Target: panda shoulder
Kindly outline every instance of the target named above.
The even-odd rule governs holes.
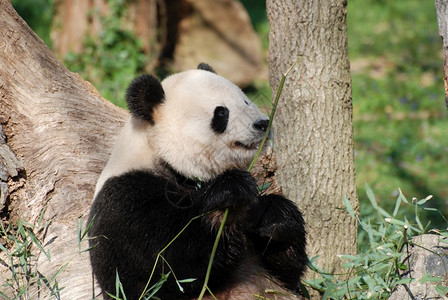
[[[101,201],[102,198],[109,202],[118,202],[121,204],[129,203],[138,204],[139,200],[143,201],[147,201],[154,197],[158,197],[164,190],[168,183],[168,180],[162,176],[158,176],[150,172],[143,170],[133,170],[120,175],[108,178],[96,197],[96,201]]]

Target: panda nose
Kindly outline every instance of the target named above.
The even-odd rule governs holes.
[[[266,132],[269,124],[269,120],[263,119],[258,121],[253,124],[254,128],[260,131]]]

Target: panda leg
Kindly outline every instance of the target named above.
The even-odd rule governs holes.
[[[250,236],[264,268],[287,288],[293,291],[297,290],[301,277],[305,270],[308,260],[305,249],[306,247],[306,236],[303,217],[293,202],[279,195],[265,195],[259,197],[259,205],[251,209],[248,214],[252,220],[256,220],[257,224],[249,224],[252,228]]]

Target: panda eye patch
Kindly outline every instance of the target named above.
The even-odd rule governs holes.
[[[229,118],[229,112],[228,108],[221,106],[217,106],[214,111],[214,114],[212,119],[211,126],[213,130],[214,131],[219,134],[223,133],[226,130]]]

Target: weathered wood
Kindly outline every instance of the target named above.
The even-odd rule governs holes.
[[[59,266],[69,263],[67,269],[58,276],[59,287],[66,287],[61,292],[61,299],[89,299],[92,295],[92,286],[89,261],[86,253],[79,254],[77,239],[77,218],[87,218],[96,180],[108,157],[115,136],[127,114],[124,110],[117,108],[102,98],[91,85],[64,67],[38,37],[15,12],[9,0],[0,0],[0,95],[0,119],[7,146],[23,163],[24,171],[17,174],[8,173],[8,185],[20,181],[21,185],[9,190],[7,205],[3,210],[2,218],[11,220],[24,219],[31,223],[35,222],[45,207],[45,221],[51,221],[43,241],[53,241],[47,247],[51,254],[51,263],[42,254],[38,258],[39,270],[45,277],[54,274]],[[0,264],[0,283],[9,276],[7,269]]]
[[[441,37],[443,46],[444,62],[443,66],[444,74],[444,79],[445,99],[447,108],[448,110],[448,0],[435,0],[435,4],[438,24],[439,30],[439,34]]]
[[[0,126],[0,212],[4,209],[7,204],[7,200],[10,194],[8,184],[8,178],[14,179],[18,177],[19,173],[24,170],[23,164],[21,160],[17,158],[11,150],[6,143],[6,137],[3,132],[1,125]]]
[[[268,0],[267,6],[270,29],[269,74],[272,90],[276,93],[282,75],[301,57],[303,57],[287,76],[274,122],[277,165],[278,165],[277,178],[286,196],[296,202],[303,212],[307,224],[308,240],[308,253],[310,257],[320,256],[317,262],[323,269],[333,272],[341,271],[341,261],[338,255],[356,253],[357,245],[357,225],[344,208],[343,195],[348,198],[355,211],[359,210],[356,192],[352,119],[352,105],[350,67],[348,56],[346,25],[347,4],[345,0],[300,0],[294,1]]]

